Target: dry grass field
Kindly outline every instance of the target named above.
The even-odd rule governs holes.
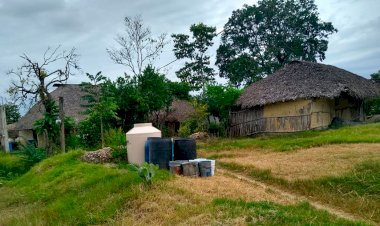
[[[289,152],[274,152],[266,150],[258,150],[254,149],[230,151],[219,153],[222,157],[218,159],[220,162],[235,163],[244,166],[253,166],[259,169],[266,170],[270,170],[273,176],[282,178],[290,181],[294,180],[313,179],[329,176],[338,176],[350,171],[353,170],[354,166],[363,162],[371,160],[376,161],[380,161],[380,144],[351,144],[329,145],[300,150]]]

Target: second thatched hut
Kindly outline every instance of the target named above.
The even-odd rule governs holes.
[[[380,92],[378,86],[372,81],[342,69],[333,66],[310,62],[300,61],[295,61],[274,73],[250,86],[246,90],[237,101],[234,111],[231,112],[230,119],[230,126],[228,131],[230,136],[246,136],[261,133],[273,133],[294,132],[315,129],[323,129],[328,127],[335,118],[347,121],[363,121],[365,117],[363,110],[363,100],[380,96]]]

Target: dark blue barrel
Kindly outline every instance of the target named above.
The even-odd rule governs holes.
[[[150,163],[149,152],[149,145],[151,140],[160,139],[162,138],[158,137],[148,137],[146,143],[145,141],[144,150],[144,158],[145,162],[146,162]]]
[[[171,139],[151,139],[149,143],[149,157],[150,163],[157,164],[158,164],[160,169],[169,169],[169,161],[171,161],[172,155],[172,143]]]
[[[177,160],[190,160],[195,159],[197,158],[196,147],[196,142],[194,139],[188,138],[178,138],[174,140],[174,159]]]

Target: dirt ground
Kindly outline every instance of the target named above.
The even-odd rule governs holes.
[[[227,154],[232,156],[219,159],[217,161],[228,162],[232,162],[247,166],[253,166],[262,169],[270,169],[273,175],[279,177],[289,180],[305,179],[316,178],[326,176],[338,176],[352,169],[357,164],[369,160],[380,160],[380,144],[341,144],[337,145],[330,145],[288,152],[275,152],[264,150],[249,150],[233,151],[219,152],[220,155]]]

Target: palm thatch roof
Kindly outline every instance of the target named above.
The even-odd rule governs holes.
[[[159,121],[162,122],[182,122],[189,118],[191,114],[195,111],[194,107],[191,105],[190,101],[184,100],[174,99],[170,107],[168,112],[164,110],[160,111],[159,116]]]
[[[323,98],[332,99],[338,97],[343,93],[360,100],[380,96],[380,89],[374,82],[352,73],[334,66],[311,62],[301,61],[293,61],[293,62],[265,78],[249,86],[236,102],[236,106],[245,109],[257,106],[261,106],[278,102],[284,102],[298,99]]]
[[[80,85],[76,84],[65,84],[61,85],[51,93],[52,98],[58,103],[59,96],[64,98],[64,109],[65,115],[73,118],[77,123],[85,119],[87,117],[82,113],[85,111],[85,107],[82,106],[87,102],[81,98],[85,95],[81,90]],[[41,102],[38,102],[17,122],[12,126],[14,130],[24,130],[33,129],[33,123],[37,120],[43,117],[44,108]]]

